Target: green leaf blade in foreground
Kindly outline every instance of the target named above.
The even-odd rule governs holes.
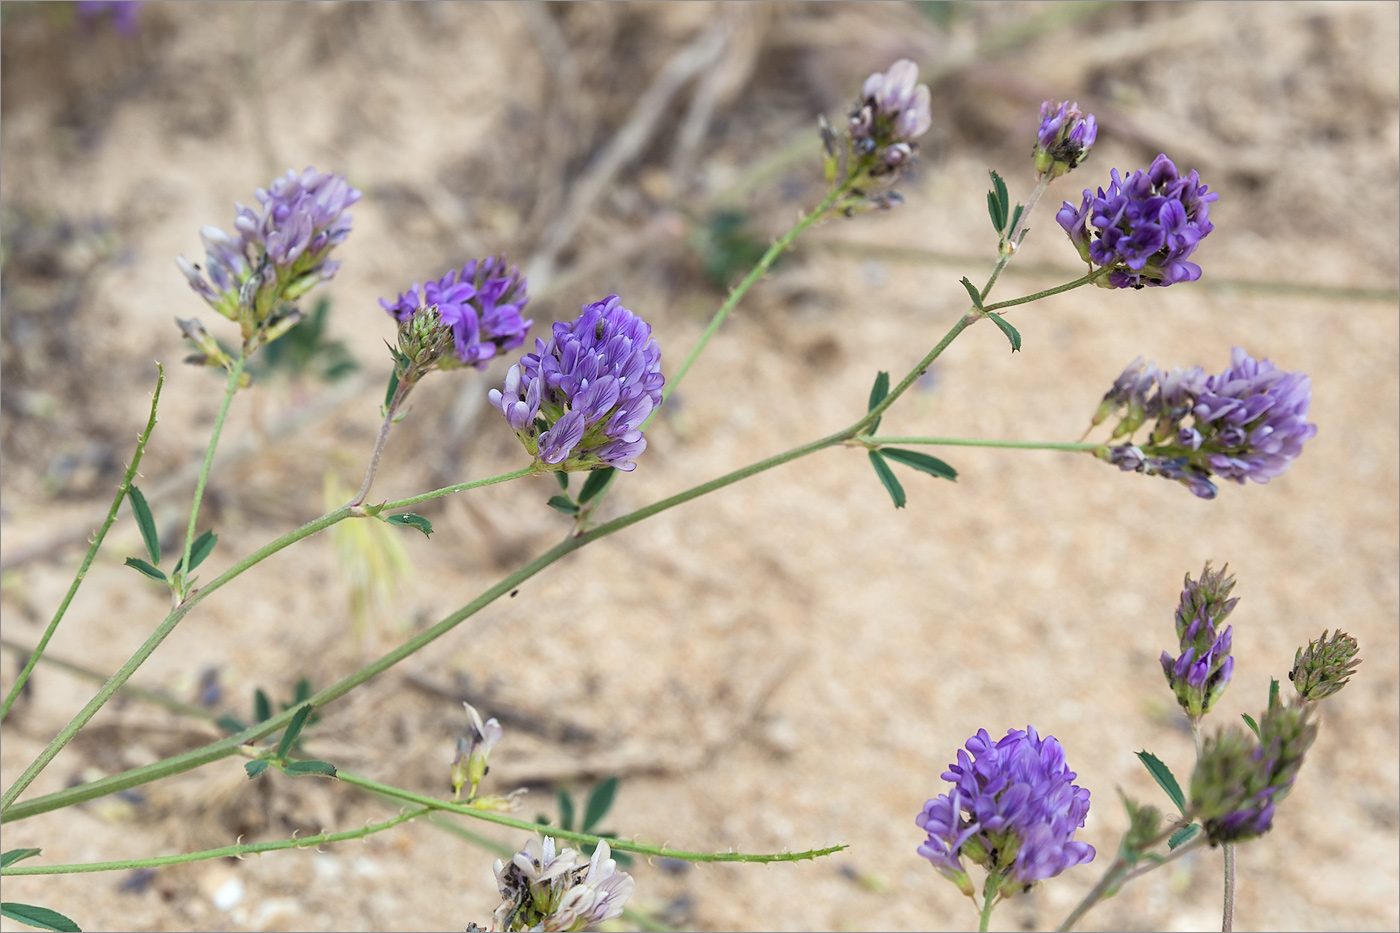
[[[1169,849],[1173,850],[1196,835],[1200,829],[1200,825],[1195,822],[1174,832],[1168,840]]]
[[[152,514],[145,498],[137,486],[132,484],[129,489],[129,500],[152,565],[159,565],[161,558],[161,551],[159,538]]]
[[[272,717],[272,710],[270,701],[264,691],[260,688],[255,690],[254,699],[254,714],[255,718],[258,723],[263,722]]]
[[[136,569],[144,575],[155,581],[165,583],[168,579],[164,573],[149,563],[138,558],[132,558],[128,557],[125,561],[125,565]]]
[[[398,388],[399,382],[397,368],[391,374],[387,387],[384,403],[384,407],[386,411],[393,400]]]
[[[64,915],[50,909],[14,902],[2,902],[0,906],[0,915],[29,926],[61,933],[82,933],[81,928],[73,921]]]
[[[1137,753],[1137,756],[1158,784],[1168,795],[1181,813],[1186,813],[1186,803],[1184,795],[1177,780],[1168,766],[1154,755],[1144,750]]]
[[[920,452],[897,448],[888,448],[882,447],[880,451],[887,458],[904,464],[910,467],[938,478],[956,481],[957,470],[941,459]]]
[[[879,371],[876,377],[870,393],[867,411],[873,411],[888,396],[890,379],[887,371]],[[872,434],[878,429],[881,420],[878,416],[871,424],[864,429],[863,433]]]
[[[1013,353],[1019,351],[1022,345],[1021,336],[1015,327],[998,314],[994,312],[986,312],[987,316],[990,318],[1009,340]]]
[[[615,471],[614,467],[603,467],[598,469],[591,471],[580,492],[577,500],[580,504],[587,503],[606,487]],[[558,475],[567,475],[562,472]]]
[[[320,760],[307,760],[290,763],[283,769],[285,774],[295,776],[309,774],[317,774],[335,778],[338,772],[334,765]]]
[[[869,450],[869,457],[877,475],[891,497],[896,508],[904,508],[908,499],[901,484],[879,452],[874,450]]]
[[[613,803],[619,781],[618,776],[610,776],[595,787],[587,802],[582,830],[584,832],[591,832],[607,814]]]
[[[967,292],[971,300],[974,307],[980,311],[983,309],[982,299],[979,291],[971,281],[965,275],[960,281]]]
[[[244,763],[245,769],[249,778],[252,779],[257,777],[267,770],[270,762],[260,759]]]
[[[17,848],[0,853],[0,867],[5,867],[21,860],[39,855],[43,851],[39,848]]]
[[[218,536],[210,530],[206,530],[194,543],[191,550],[190,565],[191,572],[197,568],[212,552],[218,540]],[[176,566],[176,572],[180,572],[184,564],[183,557]]]
[[[285,758],[294,746],[312,711],[312,706],[308,703],[297,710],[282,736],[276,750],[276,757]]]
[[[995,230],[999,234],[1003,234],[1006,229],[1010,199],[1008,189],[1005,182],[997,172],[991,170],[990,174],[993,184],[993,190],[988,192],[988,200],[989,214]]]
[[[413,513],[394,514],[388,518],[388,523],[394,525],[412,527],[420,531],[426,536],[431,536],[434,530],[430,520],[423,516]]]
[[[577,504],[565,496],[561,495],[556,495],[547,500],[546,505],[565,515],[574,516],[578,514],[579,508]]]
[[[1256,737],[1258,739],[1262,741],[1262,737],[1257,723],[1253,717],[1248,714],[1241,714],[1244,721]]]

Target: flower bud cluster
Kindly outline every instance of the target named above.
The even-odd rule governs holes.
[[[1034,155],[1037,172],[1052,178],[1058,178],[1082,164],[1096,140],[1097,132],[1096,118],[1091,114],[1085,115],[1078,108],[1077,103],[1045,101],[1041,107],[1041,118]]]
[[[1317,701],[1334,695],[1345,686],[1361,661],[1356,655],[1360,647],[1356,639],[1339,630],[1330,639],[1325,629],[1320,638],[1297,650],[1294,667],[1288,674],[1301,700]]]
[[[1164,650],[1160,660],[1169,685],[1188,717],[1197,723],[1221,696],[1231,680],[1234,664],[1231,654],[1232,626],[1220,627],[1239,600],[1229,596],[1236,580],[1224,570],[1212,571],[1208,562],[1199,579],[1194,581],[1187,575],[1175,618],[1180,654],[1175,656]]]
[[[606,465],[625,471],[636,469],[633,459],[647,447],[641,427],[661,400],[664,380],[660,370],[660,351],[648,324],[623,306],[616,295],[586,306],[575,322],[554,324],[550,341],[536,339],[536,350],[509,369],[502,389],[489,391],[490,404],[500,410],[538,465],[549,471],[589,470]]]
[[[1161,476],[1183,483],[1197,496],[1211,500],[1217,493],[1212,476],[1244,484],[1247,479],[1263,484],[1287,471],[1318,428],[1306,420],[1311,400],[1311,381],[1303,372],[1284,372],[1267,359],[1256,360],[1238,346],[1232,352],[1230,368],[1209,377],[1200,367],[1165,372],[1139,358],[1124,371],[1107,394],[1093,420],[1096,425],[1125,408],[1126,412],[1111,436],[1130,438],[1148,419],[1156,419],[1148,439],[1141,446],[1132,443],[1101,448],[1096,455],[1123,470]]]
[[[532,838],[509,862],[495,861],[495,875],[503,903],[493,913],[492,929],[499,931],[581,931],[620,915],[634,888],[634,879],[627,873],[618,871],[607,841],[599,841],[591,859],[585,859],[574,849],[566,848],[556,853],[555,839],[545,836],[542,843]]]
[[[404,348],[405,328],[410,328],[410,346],[440,346],[443,336],[431,333],[435,327],[444,329],[456,353],[440,352],[432,359],[437,368],[446,369],[469,366],[482,369],[499,353],[515,349],[522,345],[533,322],[521,316],[529,300],[526,281],[513,266],[508,269],[504,257],[489,257],[482,260],[471,259],[459,270],[451,270],[440,278],[421,285],[416,283],[394,301],[380,298],[380,305],[400,323],[400,350],[412,358],[417,355],[413,350]],[[436,321],[426,323],[418,319],[430,311],[436,315]]]
[[[1258,723],[1259,738],[1234,725],[1206,738],[1191,783],[1191,816],[1203,824],[1211,844],[1234,843],[1257,837],[1270,829],[1277,804],[1291,791],[1304,757],[1317,737],[1317,726],[1303,706],[1286,706],[1275,701]]]
[[[1117,288],[1163,286],[1199,279],[1202,269],[1188,259],[1213,228],[1209,220],[1209,205],[1220,196],[1201,183],[1195,170],[1183,177],[1166,154],[1160,154],[1146,171],[1138,169],[1125,178],[1114,168],[1108,189],[1099,188],[1096,194],[1085,188],[1079,207],[1065,201],[1056,218],[1084,260],[1106,273],[1096,280],[1101,286]]]
[[[859,101],[849,116],[849,133],[856,153],[862,156],[873,156],[868,172],[876,176],[893,172],[911,160],[917,147],[915,140],[931,127],[930,95],[929,86],[917,83],[918,69],[913,61],[902,59],[893,64],[887,72],[871,74],[864,83]]]
[[[331,280],[341,264],[328,258],[333,249],[347,238],[353,218],[345,211],[362,197],[342,176],[308,169],[299,174],[292,170],[265,189],[256,189],[257,209],[236,204],[235,236],[210,225],[200,230],[207,257],[205,270],[181,256],[176,261],[193,289],[223,316],[240,323],[245,342],[257,335],[263,343],[283,334],[301,316],[288,306],[320,282]]]
[[[1051,735],[1041,739],[1033,727],[1011,731],[995,744],[984,728],[971,738],[942,778],[953,783],[951,792],[928,801],[915,823],[929,835],[917,851],[969,896],[975,894],[962,860],[964,856],[987,870],[987,891],[1001,891],[1003,897],[1014,893],[1014,887],[1030,885],[1095,858],[1093,846],[1073,840],[1076,831],[1084,826],[1089,807],[1089,791],[1072,783],[1077,773],[1068,770],[1062,747]]]

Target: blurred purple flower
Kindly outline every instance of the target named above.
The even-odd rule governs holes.
[[[502,902],[493,915],[492,929],[503,931],[582,931],[602,922],[619,917],[635,886],[634,878],[618,870],[607,842],[601,840],[587,861],[574,849],[566,848],[556,853],[555,839],[546,835],[541,842],[533,838],[508,862],[496,860],[495,873]]]
[[[489,361],[499,353],[515,349],[522,345],[533,321],[521,317],[529,300],[526,281],[513,266],[507,270],[504,257],[490,257],[483,260],[470,260],[459,270],[451,270],[439,279],[420,285],[416,283],[394,301],[380,299],[381,306],[403,325],[419,311],[435,307],[444,325],[451,328],[459,364],[484,369]]]
[[[1037,142],[1034,153],[1037,172],[1056,178],[1079,166],[1085,159],[1096,140],[1097,130],[1096,119],[1092,114],[1086,115],[1079,111],[1077,103],[1045,101],[1041,106],[1041,123],[1037,133]]]
[[[139,26],[140,10],[142,3],[138,0],[78,0],[76,6],[79,17],[86,23],[92,23],[104,18],[110,21],[114,30],[126,37],[134,36]]]
[[[918,68],[913,61],[902,59],[893,64],[887,72],[871,74],[864,83],[860,100],[850,115],[849,132],[857,153],[862,155],[875,154],[875,166],[870,170],[873,175],[888,174],[911,160],[917,147],[916,140],[931,127],[930,96],[928,85],[918,84]]]
[[[965,856],[988,871],[988,888],[1009,896],[1017,888],[1053,877],[1068,868],[1093,860],[1096,852],[1091,845],[1073,840],[1077,830],[1083,827],[1089,808],[1089,791],[1072,783],[1077,775],[1067,768],[1062,747],[1051,735],[1041,739],[1034,728],[1012,730],[994,744],[984,729],[971,738],[942,778],[953,783],[952,792],[928,801],[915,823],[929,835],[917,851],[969,895],[973,892],[961,859]]]
[[[633,459],[646,448],[641,427],[661,400],[660,350],[647,323],[622,306],[617,295],[587,306],[573,323],[555,323],[549,343],[537,338],[535,350],[509,369],[502,389],[489,391],[490,404],[500,410],[537,462],[555,470],[585,470],[608,465],[627,472],[636,468]]]
[[[1079,207],[1065,201],[1056,218],[1084,260],[1095,266],[1111,270],[1103,284],[1112,288],[1163,286],[1199,279],[1202,269],[1188,258],[1214,227],[1209,220],[1209,204],[1218,199],[1218,193],[1208,191],[1194,170],[1183,178],[1164,153],[1158,156],[1147,171],[1137,170],[1125,179],[1114,168],[1108,190],[1099,187],[1096,195],[1085,189]]]

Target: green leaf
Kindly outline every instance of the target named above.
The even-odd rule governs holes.
[[[388,523],[392,525],[406,526],[415,528],[430,537],[434,530],[429,519],[414,513],[402,513],[393,515],[388,518]]]
[[[557,495],[550,498],[547,503],[550,507],[563,514],[572,516],[578,514],[579,510],[579,506],[567,497],[561,495]]]
[[[1185,813],[1186,809],[1186,802],[1179,784],[1168,766],[1154,755],[1144,750],[1136,753],[1139,758],[1158,784],[1167,794],[1180,812]]]
[[[562,471],[557,471],[553,474],[561,489],[565,492],[568,490],[570,477],[569,473]]]
[[[245,769],[250,779],[256,778],[269,768],[269,762],[265,760],[259,759],[251,761],[245,763]]]
[[[1013,211],[1012,211],[1008,227],[1008,231],[1015,229],[1020,219],[1024,209],[1023,205],[1017,204]]]
[[[336,768],[330,763],[319,760],[306,760],[291,763],[285,766],[284,773],[294,776],[309,774],[319,774],[334,778],[338,775]]]
[[[280,740],[275,753],[278,758],[285,758],[294,746],[306,722],[312,711],[312,706],[308,704],[299,708],[293,716]]]
[[[398,378],[397,367],[391,374],[388,384],[385,397],[384,404],[386,411],[391,403],[399,385],[399,376]]]
[[[588,502],[604,489],[615,471],[614,467],[604,467],[591,471],[580,492],[577,500],[580,504]]]
[[[983,309],[982,299],[979,291],[971,281],[965,276],[961,279],[961,283],[965,288],[973,304],[979,311]]]
[[[0,855],[0,867],[5,867],[24,859],[39,855],[43,851],[39,848],[19,848],[6,851]]]
[[[889,372],[879,371],[876,377],[870,393],[867,411],[873,411],[889,395]],[[866,430],[866,433],[873,434],[878,428],[881,419],[877,418]]]
[[[1268,708],[1272,711],[1279,703],[1279,699],[1280,681],[1275,678],[1271,678],[1270,682],[1269,697],[1269,704]]]
[[[159,565],[161,558],[161,551],[159,538],[151,511],[144,496],[134,484],[129,487],[129,497],[133,513],[137,522],[150,558],[151,565]]]
[[[1256,738],[1262,741],[1262,737],[1257,722],[1248,714],[1242,714],[1242,717],[1246,724],[1251,730],[1255,734]]]
[[[1021,336],[1016,328],[999,315],[993,312],[986,312],[987,315],[1006,336],[1010,342],[1013,353],[1020,350],[1022,343]]]
[[[1194,837],[1198,832],[1200,828],[1199,824],[1193,823],[1178,830],[1171,835],[1168,841],[1169,849],[1174,849],[1183,843]]]
[[[957,473],[955,468],[938,458],[919,452],[896,448],[881,448],[881,453],[886,457],[936,477],[956,481]]]
[[[194,543],[191,549],[190,562],[190,571],[196,569],[209,555],[217,543],[218,537],[210,530],[206,530]],[[180,572],[184,562],[183,555],[176,566],[175,572]]]
[[[990,172],[993,185],[993,190],[988,193],[988,203],[990,218],[997,233],[1002,234],[1006,229],[1010,201],[1008,189],[1002,177],[995,171]]]
[[[307,678],[303,677],[296,683],[294,691],[294,696],[291,704],[283,708],[288,708],[305,702],[312,694],[312,682]]]
[[[64,933],[81,933],[81,929],[74,921],[62,914],[47,908],[29,905],[16,902],[2,902],[0,906],[0,915],[32,927]]]
[[[150,578],[159,582],[167,582],[167,577],[163,572],[145,561],[138,558],[129,558],[125,559],[125,565],[132,567]]]
[[[560,812],[560,827],[568,831],[573,831],[575,814],[572,800],[568,793],[561,789],[557,793]]]
[[[903,508],[907,501],[904,489],[880,453],[875,450],[869,450],[869,457],[877,475],[890,495],[896,508]]]
[[[259,723],[263,722],[272,717],[272,710],[270,701],[265,692],[261,688],[255,689],[254,702],[254,718]]]
[[[588,833],[602,820],[612,806],[620,778],[616,776],[610,776],[595,787],[587,802],[582,831]]]
[[[223,715],[215,722],[218,727],[232,734],[244,731],[247,727],[241,721],[234,717],[229,715]]]

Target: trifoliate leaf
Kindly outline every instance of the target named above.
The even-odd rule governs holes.
[[[1144,750],[1136,753],[1139,758],[1157,783],[1168,795],[1181,813],[1186,813],[1186,801],[1180,786],[1169,767],[1154,755]]]

